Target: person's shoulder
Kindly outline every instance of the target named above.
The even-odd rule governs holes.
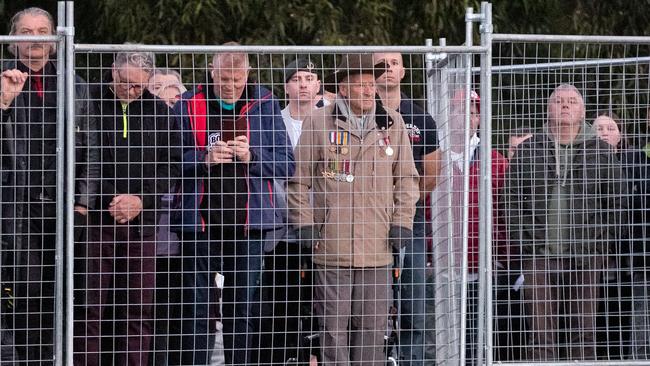
[[[407,123],[411,123],[417,126],[422,129],[430,129],[435,128],[435,122],[432,116],[420,105],[412,98],[409,97],[402,93],[402,98],[400,104],[399,112]]]
[[[426,113],[424,109],[412,98],[403,93],[402,93],[401,97],[400,106],[400,112],[413,114],[414,115],[421,115]]]
[[[495,161],[504,162],[502,161],[507,161],[507,157],[506,159],[505,156],[497,150],[496,149],[492,149],[491,152],[492,160]]]
[[[206,86],[202,85],[198,85],[192,89],[190,89],[181,94],[180,97],[179,102],[185,101],[199,97],[204,98],[205,100],[206,96],[205,90]]]
[[[249,83],[247,87],[252,100],[250,101],[258,101],[261,103],[265,103],[270,102],[275,100],[276,98],[271,89],[261,84],[257,83]]]
[[[596,135],[595,135],[588,138],[584,141],[582,143],[583,148],[588,152],[592,152],[612,154],[612,149],[609,144],[604,141]]]
[[[15,60],[3,60],[1,64],[2,71],[17,69],[17,61]]]
[[[335,120],[335,105],[333,102],[332,104],[313,110],[309,115],[304,118],[303,124],[321,124],[325,122],[323,121],[330,120]]]
[[[404,120],[401,114],[395,110],[386,106],[378,99],[376,102],[375,114],[375,118],[377,123],[380,127],[384,127],[388,129],[395,127],[396,128],[404,128]]]

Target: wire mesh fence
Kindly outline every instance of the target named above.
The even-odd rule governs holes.
[[[63,101],[62,89],[63,79],[57,72],[56,63],[42,63],[41,57],[55,54],[56,49],[62,45],[62,39],[47,32],[34,31],[34,25],[16,29],[15,35],[6,38],[29,42],[9,42],[3,39],[3,49],[0,54],[3,70],[12,70],[2,75],[2,95],[0,103],[0,118],[2,125],[0,132],[2,183],[0,281],[2,288],[0,304],[0,359],[3,363],[24,360],[47,363],[52,361],[61,348],[62,333],[59,320],[63,314],[63,308],[56,299],[61,297],[63,283],[58,278],[62,265],[60,258],[62,223],[56,212],[62,212],[61,197],[63,160],[57,149],[63,145],[62,124],[63,119],[59,109]],[[40,71],[33,74],[32,68]]]
[[[647,125],[647,65],[645,44],[625,41],[613,42],[593,37],[593,42],[582,38],[537,40],[534,36],[514,42],[505,35],[493,44],[494,88],[493,142],[508,152],[510,164],[501,196],[503,218],[508,229],[510,243],[509,266],[497,271],[497,285],[495,289],[495,354],[509,361],[566,362],[573,360],[597,360],[627,364],[639,360],[647,360],[644,303],[645,243],[647,239],[647,160],[646,147]]]
[[[425,54],[413,52],[348,53],[244,53],[235,47],[235,52],[147,53],[142,45],[127,45],[128,51],[116,52],[97,50],[76,53],[76,73],[90,84],[89,101],[97,106],[99,143],[95,146],[101,165],[97,207],[89,212],[88,222],[76,228],[80,235],[75,255],[75,363],[104,363],[205,364],[211,361],[242,364],[335,363],[435,362],[433,356],[425,354],[427,333],[433,329],[434,316],[427,316],[427,272],[426,193],[436,183],[420,188],[417,176],[436,173],[440,162],[435,120],[427,112]],[[117,187],[123,179],[122,190],[157,200],[153,206],[142,205],[140,222],[113,210]],[[464,120],[460,78],[454,88],[453,112],[455,120]],[[227,149],[240,139],[249,143],[249,153],[233,158]],[[156,149],[134,156],[132,151],[153,143]],[[136,245],[149,246],[149,252],[131,252]],[[150,166],[163,165],[146,174],[145,155]],[[143,223],[148,209],[156,219]],[[152,133],[163,133],[137,139],[137,133]],[[156,161],[154,151],[168,151]],[[149,106],[172,106],[171,112]],[[145,232],[151,228],[156,233],[148,240]],[[119,159],[121,147],[131,151]],[[147,191],[145,184],[157,184]]]
[[[479,17],[468,11],[467,22],[482,21],[483,45],[471,46],[472,27],[466,46],[340,47],[90,45],[72,45],[71,31],[41,30],[25,20],[20,35],[1,38],[15,53],[3,53],[0,171],[2,175],[0,353],[2,362],[83,365],[316,364],[471,365],[501,363],[524,364],[649,364],[648,286],[646,273],[648,68],[647,41],[631,39],[499,35],[490,43],[489,5],[485,4]],[[44,52],[56,41],[58,53]],[[37,26],[42,14],[29,15]]]

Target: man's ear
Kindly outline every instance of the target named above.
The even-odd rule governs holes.
[[[348,92],[347,85],[343,83],[340,83],[337,90],[340,95],[344,97],[348,97]]]

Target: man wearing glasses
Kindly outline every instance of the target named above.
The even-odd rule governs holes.
[[[112,69],[94,93],[100,109],[101,121],[100,147],[102,158],[100,210],[91,214],[91,220],[94,224],[85,255],[85,266],[76,270],[85,275],[85,296],[78,300],[80,304],[76,310],[77,320],[75,328],[75,365],[99,365],[105,351],[101,349],[102,330],[112,321],[114,329],[112,364],[127,365],[147,365],[152,332],[152,313],[155,284],[155,239],[156,227],[161,209],[161,198],[169,192],[172,179],[178,175],[178,163],[181,157],[179,129],[166,104],[145,89],[154,67],[153,54],[140,52],[121,52],[116,55]],[[106,304],[112,291],[114,319],[106,319]]]

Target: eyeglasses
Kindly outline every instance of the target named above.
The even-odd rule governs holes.
[[[120,71],[117,71],[116,74],[118,76],[116,80],[114,80],[117,87],[119,87],[124,90],[132,91],[139,94],[140,93],[147,87],[147,86],[148,85],[135,83],[128,80],[122,76]]]
[[[376,86],[375,82],[351,82],[348,84],[352,87],[358,87],[362,89],[374,89]]]

